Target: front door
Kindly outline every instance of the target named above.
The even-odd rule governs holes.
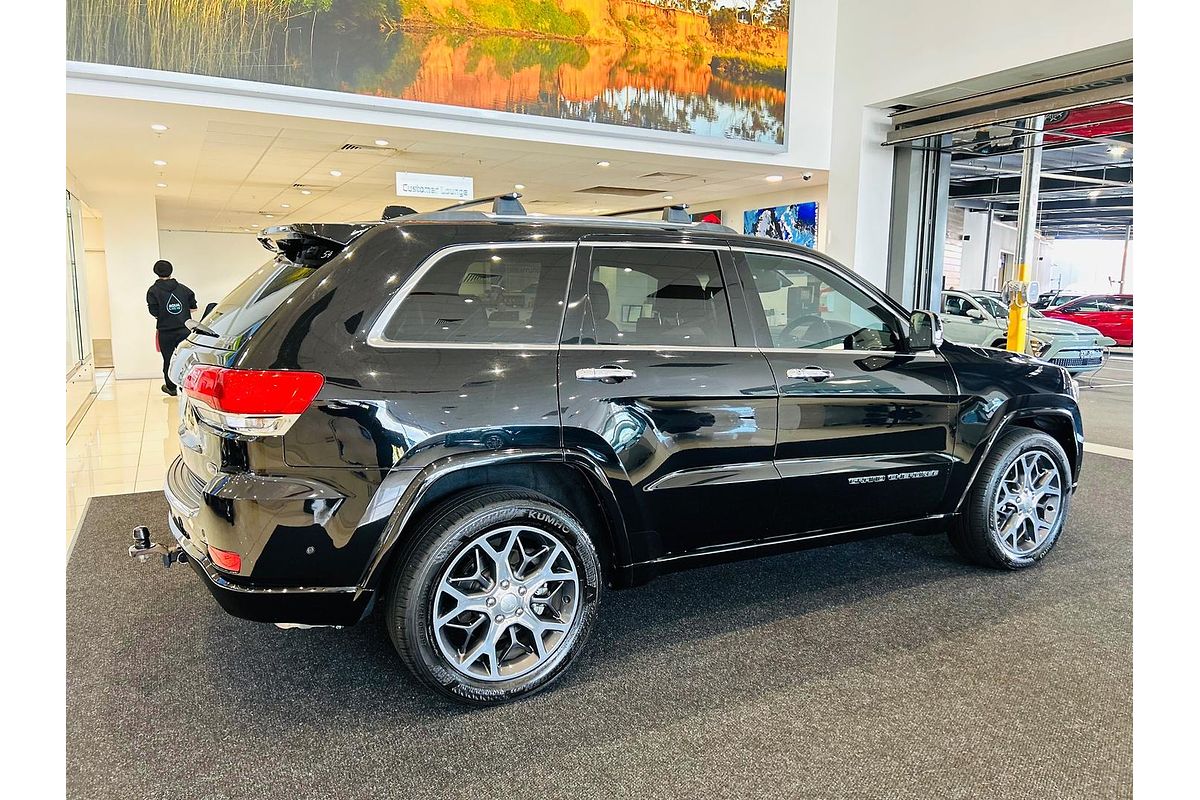
[[[579,249],[560,357],[560,400],[565,447],[599,461],[626,509],[635,561],[675,556],[735,542],[765,537],[779,480],[774,465],[776,387],[765,357],[752,346],[738,348],[730,304],[732,293],[743,335],[749,336],[740,286],[725,279],[732,270],[726,246],[646,243],[612,245],[583,241]]]
[[[900,353],[903,332],[899,316],[870,288],[813,259],[753,250],[734,250],[751,316],[756,326],[759,344],[774,372],[780,392],[779,435],[774,459],[783,479],[776,527],[783,533],[814,533],[922,517],[940,509],[952,465],[957,385],[949,365],[936,353]]]

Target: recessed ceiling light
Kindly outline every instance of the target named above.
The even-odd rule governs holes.
[[[610,166],[610,162],[606,160],[601,160],[603,161],[599,161],[595,164],[599,167],[608,167]]]
[[[664,199],[667,200],[673,200],[675,196],[667,194],[669,195],[664,195]]]
[[[163,167],[167,165],[167,162],[164,160],[154,160],[153,163],[156,166]]]
[[[519,183],[514,185],[514,188],[518,190],[523,190],[526,188],[524,184]]]
[[[290,208],[290,204],[286,203],[282,203],[281,206],[281,208]]]
[[[157,188],[167,188],[168,185],[164,182],[159,182],[155,184]]]
[[[265,214],[264,216],[267,218],[274,218],[274,215],[272,214]]]
[[[155,123],[150,125],[151,129],[156,132],[160,133],[169,130],[168,126],[164,124],[159,123]]]
[[[784,177],[781,175],[769,175],[764,179],[768,182],[780,182],[784,180]]]
[[[389,140],[383,139],[375,139],[375,145],[382,147],[388,146],[390,144]]]
[[[1118,158],[1124,155],[1126,151],[1126,147],[1117,145],[1108,147],[1108,153],[1113,156]]]
[[[258,224],[252,224],[251,227],[254,228],[258,228],[261,226]]]
[[[307,196],[307,195],[311,195],[311,191],[306,189],[302,189],[301,191],[300,189],[300,194]]]
[[[342,172],[339,170],[330,170],[329,174],[334,177],[338,177],[342,176]]]

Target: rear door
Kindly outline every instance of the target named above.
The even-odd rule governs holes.
[[[947,362],[935,352],[908,354],[899,352],[903,330],[898,315],[869,287],[857,285],[815,259],[768,250],[734,249],[733,256],[741,271],[749,312],[758,333],[758,343],[769,362],[781,393],[775,461],[782,478],[777,529],[782,533],[811,533],[922,517],[940,509],[953,460],[958,385]]]
[[[779,478],[772,462],[775,437],[776,389],[766,358],[754,348],[746,330],[745,305],[725,245],[641,241],[614,243],[583,240],[580,246],[569,305],[577,313],[568,317],[560,357],[560,393],[565,446],[598,460],[617,490],[633,527],[634,560],[667,557],[767,536]],[[730,301],[738,312],[742,340],[736,336]]]

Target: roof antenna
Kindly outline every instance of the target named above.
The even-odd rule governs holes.
[[[387,205],[384,209],[380,217],[381,221],[386,221],[400,217],[418,213],[413,208],[402,205]]]
[[[499,195],[493,198],[493,205],[492,212],[497,215],[511,215],[524,216],[528,213],[519,201],[520,193],[512,192],[507,194]]]
[[[693,221],[691,215],[687,212],[688,204],[676,204],[664,207],[662,219],[667,222],[688,224]]]

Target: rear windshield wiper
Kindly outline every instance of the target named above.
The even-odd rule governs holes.
[[[216,338],[220,338],[220,335],[209,328],[194,320],[186,320],[185,325],[189,330],[196,334]]]

